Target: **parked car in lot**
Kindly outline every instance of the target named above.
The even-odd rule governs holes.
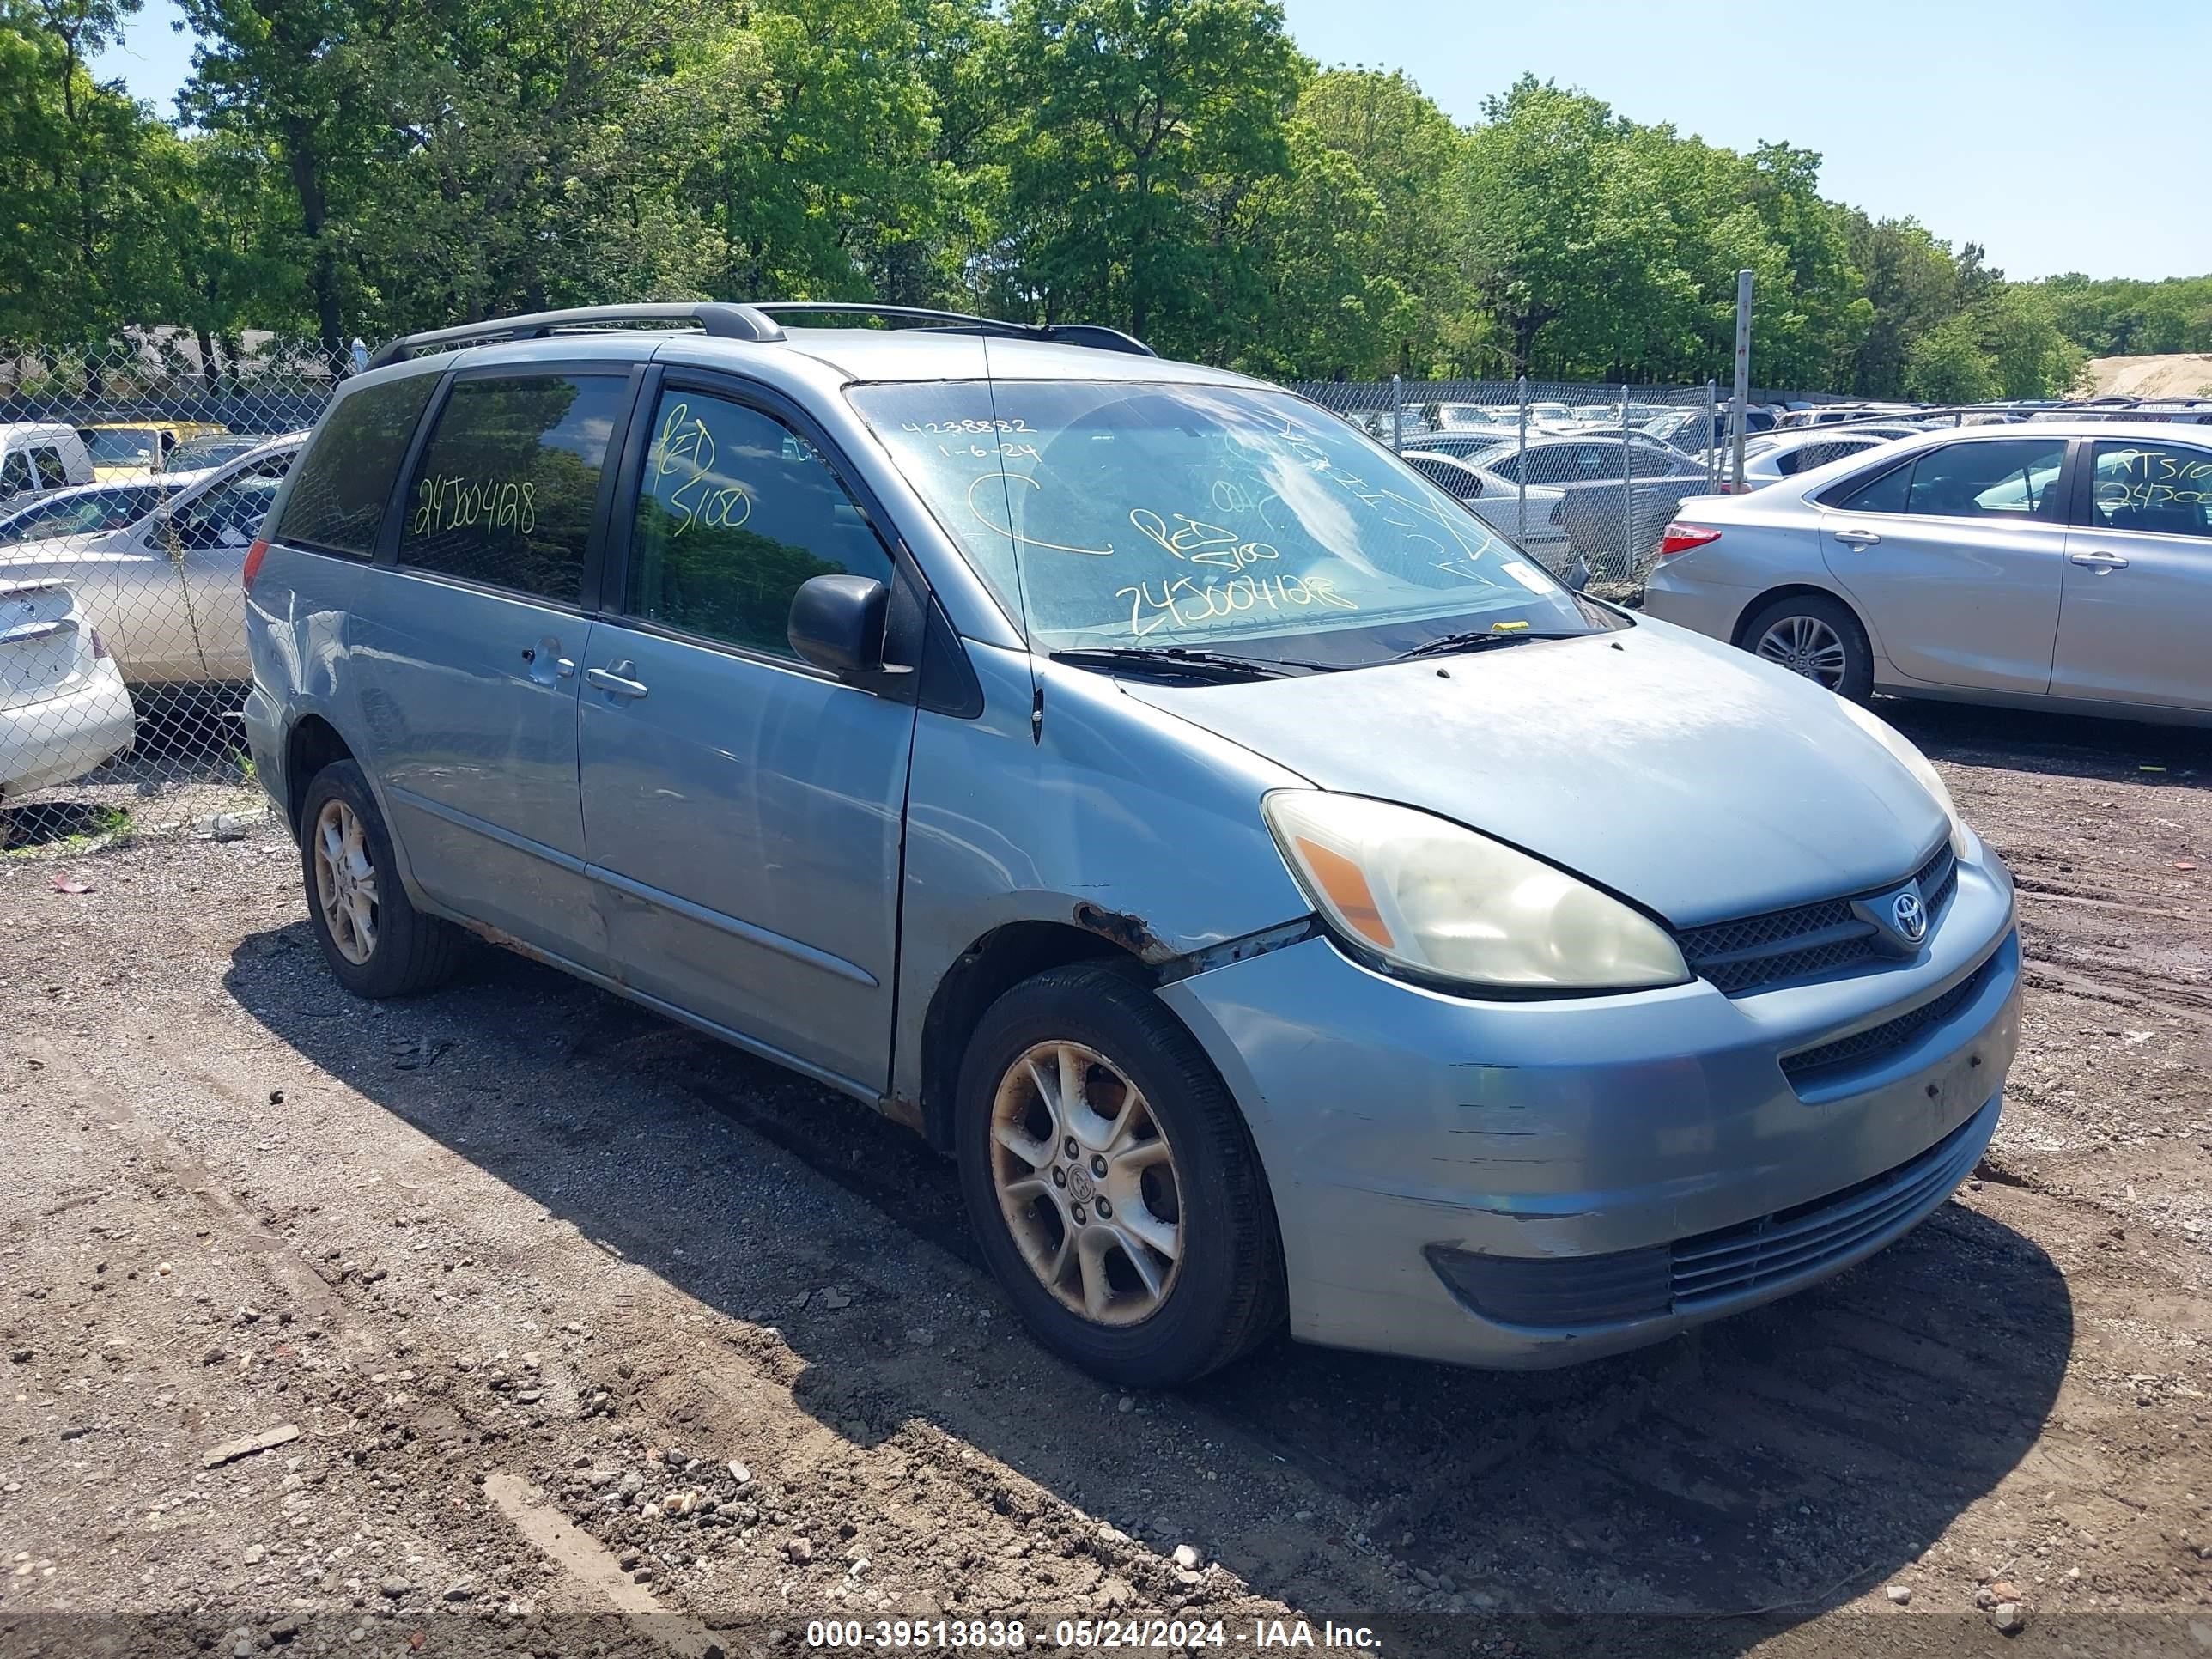
[[[134,714],[128,692],[99,635],[87,623],[65,580],[0,580],[0,803],[80,775],[133,744]]]
[[[1776,433],[1746,444],[1743,492],[1756,491],[1844,456],[1859,454],[1891,441],[1887,438],[1850,429],[1792,429]],[[1724,448],[1717,459],[1723,493],[1735,493],[1732,451]]]
[[[266,433],[241,433],[223,431],[180,441],[169,449],[159,471],[163,477],[200,471],[233,460],[270,441],[273,434]]]
[[[1531,485],[1524,490],[1498,474],[1455,455],[1431,451],[1427,447],[1433,440],[1424,440],[1421,450],[1408,449],[1402,457],[1407,465],[1481,520],[1491,531],[1540,561],[1555,574],[1565,574],[1571,559],[1565,531],[1557,521],[1555,511],[1565,494],[1563,487]]]
[[[244,573],[254,684],[244,714],[258,775],[298,838],[312,926],[338,985],[376,997],[434,986],[472,932],[796,1069],[914,1126],[953,1156],[983,1254],[1033,1332],[1105,1377],[1167,1385],[1230,1361],[1279,1328],[1317,1342],[1491,1365],[1547,1365],[1632,1346],[1808,1285],[1878,1249],[1939,1206],[1989,1139],[2017,1037],[2019,962],[2010,879],[1911,744],[1862,708],[1741,653],[1572,593],[1387,451],[1308,402],[1230,371],[1162,361],[1122,335],[873,308],[915,329],[797,326],[837,307],[700,305],[551,313],[411,337],[343,385],[290,477]]]
[[[93,465],[81,437],[69,426],[48,422],[0,423],[0,507],[19,502],[46,491],[93,481]]]
[[[222,434],[225,429],[216,423],[183,420],[94,423],[76,428],[89,453],[96,482],[129,482],[161,472],[177,445],[193,439]]]
[[[149,491],[101,513],[102,524],[134,508],[143,509],[122,526],[40,538],[45,525],[31,525],[26,540],[0,544],[0,580],[51,575],[71,580],[85,617],[101,634],[127,682],[134,685],[242,682],[250,672],[237,587],[247,550],[306,434],[296,433],[273,439],[226,465],[146,484],[109,487]]]
[[[11,544],[46,541],[125,528],[155,511],[169,493],[190,480],[188,476],[140,483],[81,485],[38,495],[0,511],[0,550]]]
[[[2169,425],[2089,421],[1936,430],[1829,464],[1751,495],[1686,501],[1668,530],[1645,599],[1648,613],[1731,642],[1858,700],[1875,691],[2144,718],[2201,721],[2212,714],[2212,442]]]

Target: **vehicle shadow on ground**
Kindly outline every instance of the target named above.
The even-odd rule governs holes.
[[[1034,1346],[978,1268],[951,1166],[866,1109],[544,968],[485,950],[438,994],[376,1009],[348,1000],[328,975],[303,922],[246,939],[224,979],[240,1005],[312,1063],[683,1292],[741,1320],[775,1324],[806,1365],[795,1395],[819,1420],[866,1446],[919,1419],[1164,1551],[1192,1540],[1262,1594],[1322,1616],[1516,1613],[1523,1650],[1588,1650],[1609,1628],[1575,1616],[1634,1620],[1637,1652],[1734,1653],[1866,1592],[1910,1565],[2029,1452],[2053,1403],[2074,1342],[2072,1302],[2058,1269],[2034,1243],[1966,1206],[1951,1204],[1911,1237],[1828,1285],[1653,1350],[1565,1371],[1492,1375],[1279,1344],[1178,1396],[1121,1401]],[[734,1121],[866,1201],[823,1205],[811,1178],[727,1130]]]
[[[1882,697],[1874,706],[1877,712],[1932,757],[1968,765],[1990,764],[2014,771],[2108,778],[2149,786],[2203,789],[2212,786],[2212,727],[2162,725],[1961,703]]]

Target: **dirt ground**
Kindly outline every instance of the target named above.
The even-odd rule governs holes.
[[[0,1654],[802,1654],[812,1620],[937,1620],[917,1645],[993,1645],[1018,1620],[1030,1646],[1108,1646],[1139,1615],[1198,1621],[1197,1649],[1260,1647],[1272,1619],[1351,1626],[1389,1654],[2201,1654],[2212,1650],[2212,1426],[2206,1295],[2212,1192],[2212,744],[2204,734],[1891,705],[2019,876],[2029,972],[2026,1040],[1995,1147],[1973,1182],[1911,1237],[1828,1286],[1655,1350],[1564,1373],[1488,1376],[1282,1345],[1182,1395],[1120,1395],[1037,1351],[977,1267],[949,1167],[863,1109],[540,968],[485,950],[441,994],[372,1006],[338,994],[307,935],[294,851],[265,822],[237,841],[157,836],[73,859],[0,858]]]
[[[2080,391],[2081,396],[2123,395],[2143,398],[2203,396],[2212,387],[2212,354],[2181,353],[2161,355],[2092,358],[2084,368]]]

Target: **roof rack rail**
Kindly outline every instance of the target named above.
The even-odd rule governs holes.
[[[775,319],[778,315],[861,316],[933,325],[944,331],[993,334],[1154,356],[1151,347],[1127,333],[1103,325],[1085,324],[1036,325],[990,319],[946,310],[875,302],[806,301],[655,302],[573,308],[532,313],[409,334],[385,346],[368,366],[383,368],[419,353],[502,342],[540,338],[565,329],[691,323],[709,337],[758,343],[780,342],[788,337]]]
[[[1146,356],[1157,356],[1149,345],[1124,332],[1103,325],[1085,324],[1036,325],[988,318],[949,310],[865,301],[752,301],[748,307],[771,318],[787,315],[853,315],[936,325],[943,331],[993,334]]]
[[[708,336],[759,343],[784,340],[784,331],[756,306],[726,302],[644,302],[634,304],[571,308],[520,315],[406,335],[386,346],[373,358],[370,368],[382,368],[418,353],[506,341],[540,338],[562,329],[640,324],[694,323]]]

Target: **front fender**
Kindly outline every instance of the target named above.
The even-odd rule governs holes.
[[[922,1088],[922,1031],[932,997],[946,974],[980,939],[1012,923],[1046,922],[1092,932],[1156,968],[1306,916],[1310,908],[1285,866],[1258,811],[1266,791],[1305,781],[1280,765],[1125,695],[1110,676],[1038,662],[1043,717],[1032,726],[1031,659],[1024,653],[968,642],[984,691],[985,712],[972,720],[923,712],[917,725],[908,807],[893,1094],[918,1100]]]

